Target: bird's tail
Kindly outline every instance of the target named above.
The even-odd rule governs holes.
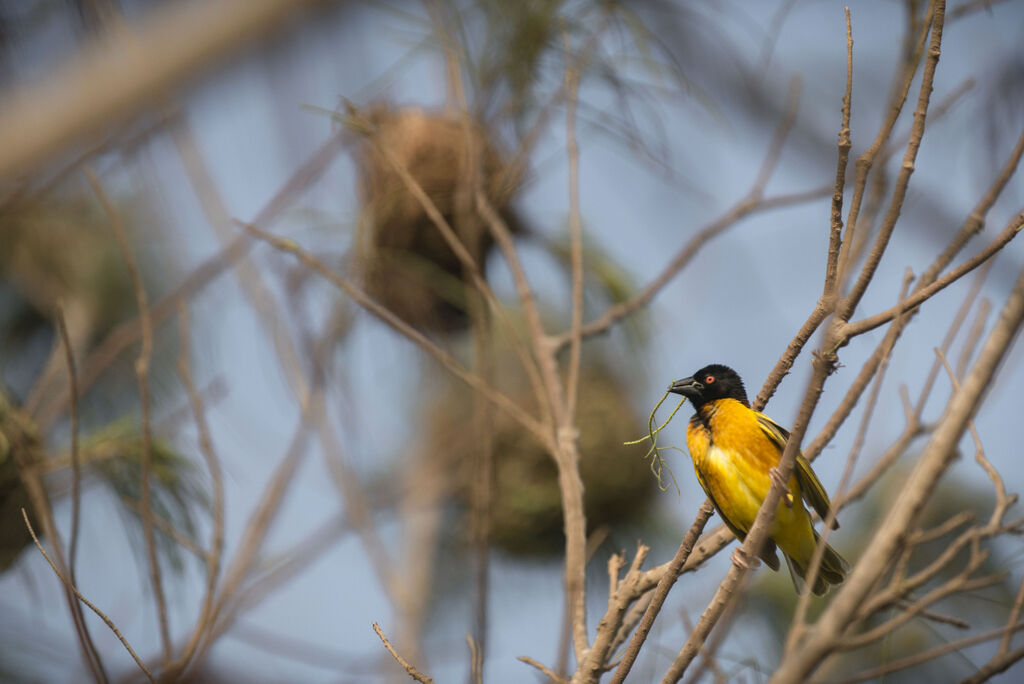
[[[817,596],[821,596],[828,592],[830,586],[837,585],[844,581],[849,570],[849,566],[845,559],[829,545],[825,545],[824,551],[812,592]],[[802,592],[811,556],[809,553],[804,562],[785,553],[784,555],[795,587],[798,593]],[[820,538],[818,533],[814,531],[814,541],[816,545]]]

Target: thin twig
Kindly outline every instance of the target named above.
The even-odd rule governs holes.
[[[931,24],[931,36],[923,68],[917,105],[914,111],[910,137],[894,187],[888,209],[880,227],[873,246],[861,268],[858,278],[847,295],[837,305],[836,311],[840,320],[848,322],[870,283],[888,245],[900,215],[925,130],[927,113],[933,88],[933,82],[941,51],[945,0],[935,0]],[[912,76],[910,72],[907,84]]]
[[[1002,636],[1008,636],[1024,628],[1024,621],[984,632],[944,644],[901,658],[871,669],[863,671],[852,677],[841,681],[836,684],[854,684],[858,682],[881,678],[890,673],[906,669],[983,642]]]
[[[652,599],[609,684],[620,684],[624,681],[637,657],[669,592],[679,575],[695,544],[700,533],[714,511],[711,501],[705,499],[693,524],[686,534],[676,553],[658,584]]]
[[[857,230],[859,224],[859,216],[868,177],[878,156],[882,153],[902,112],[927,40],[933,22],[934,7],[922,27],[912,49],[907,55],[899,85],[893,92],[887,108],[888,114],[882,123],[872,143],[857,159],[855,164],[856,172],[850,207],[847,218],[847,229]],[[853,240],[851,235],[846,240],[839,266],[841,272],[848,271]],[[869,269],[873,274],[874,269],[866,266],[861,275],[866,275]],[[913,130],[907,147],[913,142]],[[843,318],[848,320],[850,314],[848,312]],[[866,287],[867,283],[862,281],[861,286]],[[876,245],[885,243],[878,241]]]
[[[79,415],[77,399],[71,403],[70,416],[70,427],[71,435],[70,454],[72,473],[72,489],[71,530],[67,563],[67,571],[72,584],[77,586],[76,565],[77,552],[80,530],[81,486],[82,475],[79,438]],[[72,602],[72,617],[90,668],[103,681],[107,680],[106,671],[82,613],[80,605],[76,602]],[[72,342],[68,331],[63,304],[58,304],[56,311],[57,324],[61,345],[64,349],[65,363],[72,392],[77,396],[77,373]]]
[[[946,287],[987,261],[1016,237],[1024,226],[1024,209],[1012,218],[1004,230],[988,245],[976,255],[948,273],[915,292],[898,304],[882,312],[843,326],[841,331],[848,339],[877,328],[902,313],[912,310]]]
[[[237,224],[256,237],[280,251],[292,254],[303,263],[354,299],[358,304],[419,346],[456,376],[497,407],[507,412],[544,444],[551,444],[550,435],[537,420],[524,412],[516,403],[487,384],[477,375],[469,371],[427,337],[388,310],[292,241],[278,237],[264,231],[252,224],[237,222]]]
[[[584,338],[605,332],[615,323],[648,304],[694,257],[709,241],[748,216],[768,210],[795,205],[828,195],[832,188],[827,186],[802,192],[764,197],[764,185],[758,185],[767,175],[764,169],[774,170],[779,157],[780,141],[785,139],[795,120],[798,100],[799,89],[794,86],[786,116],[781,122],[761,168],[758,180],[748,193],[717,218],[697,231],[656,277],[639,292],[626,301],[612,306],[594,320],[583,325],[580,332]],[[571,341],[571,334],[567,332],[554,337],[554,342],[559,349]]]
[[[149,372],[152,354],[153,329],[148,299],[138,266],[128,241],[120,215],[110,200],[97,177],[87,166],[84,172],[89,183],[106,212],[116,239],[129,272],[139,313],[141,329],[141,346],[135,365],[140,397],[142,426],[142,449],[140,469],[140,494],[139,501],[142,512],[143,531],[146,544],[152,588],[155,600],[164,661],[170,661],[172,650],[166,602],[152,521],[150,517],[152,496],[150,482],[152,466],[151,397],[149,382]]]
[[[176,313],[178,302],[188,299],[205,288],[247,254],[254,242],[248,235],[240,235],[225,248],[196,267],[175,290],[153,304],[150,313],[153,326],[160,325]],[[287,208],[303,188],[307,187],[324,172],[343,146],[344,140],[340,134],[334,134],[318,147],[310,157],[303,162],[266,204],[262,206],[253,219],[255,225],[268,225]],[[113,329],[82,362],[79,377],[79,393],[84,393],[99,379],[110,365],[130,346],[138,341],[142,334],[141,320],[137,318],[122,323]],[[56,420],[69,404],[68,392],[64,391],[40,408],[36,416],[41,427],[46,427]]]
[[[1016,625],[1019,618],[1024,607],[1024,580],[1022,580],[1007,622],[1007,630],[1001,641],[996,656],[1003,656],[1007,654],[1011,645],[1012,635],[1012,631],[1008,628],[1012,625]]]
[[[842,107],[842,119],[838,139],[837,167],[831,207],[828,257],[827,257],[825,278],[822,297],[829,301],[836,296],[840,277],[839,269],[843,227],[842,212],[849,154],[852,147],[850,125],[852,102],[853,64],[853,45],[851,17],[849,7],[845,7],[847,72],[846,85]]]
[[[422,684],[432,684],[433,680],[429,677],[425,675],[412,665],[405,660],[392,646],[380,627],[377,622],[373,622],[371,626],[382,642],[385,647],[393,657],[406,671],[411,677]]]
[[[548,677],[550,680],[556,684],[566,684],[566,680],[535,659],[525,656],[519,656],[517,659],[535,668]]]
[[[567,94],[566,132],[568,161],[569,223],[572,285],[571,306],[570,350],[566,386],[567,412],[571,420],[575,415],[578,394],[583,306],[583,267],[582,224],[580,214],[579,175],[579,149],[576,137],[576,110],[579,82],[579,72],[572,60],[570,38],[563,28],[565,51],[565,87]]]
[[[204,632],[211,628],[215,593],[223,557],[225,516],[224,490],[221,464],[214,448],[206,417],[204,402],[196,387],[191,370],[190,354],[191,338],[188,312],[183,301],[179,306],[178,324],[180,333],[179,346],[178,373],[186,389],[199,437],[199,444],[211,478],[213,493],[213,532],[209,550],[205,553],[207,580],[203,603],[192,634],[176,661],[166,668],[171,672],[182,672],[189,664],[197,649]]]
[[[83,603],[99,616],[119,640],[135,661],[138,666],[150,681],[156,681],[146,665],[138,656],[110,618],[80,593],[78,589],[63,575],[40,543],[30,522],[26,511],[23,507],[21,510],[24,521],[35,545],[47,561],[51,568],[67,589],[71,591],[77,599]]]

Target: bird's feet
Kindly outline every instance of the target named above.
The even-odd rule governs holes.
[[[780,471],[775,467],[769,468],[769,476],[772,483],[777,484],[783,489],[783,500],[788,508],[792,508],[794,503],[794,499],[792,495],[789,491],[787,482],[783,480]]]
[[[733,564],[742,569],[747,570],[755,569],[761,565],[760,561],[756,558],[752,558],[745,553],[741,547],[737,547],[733,552],[731,556],[731,560]]]

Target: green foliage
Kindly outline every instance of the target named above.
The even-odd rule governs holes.
[[[120,500],[128,504],[122,509],[132,522],[136,542],[141,542],[141,520],[139,507],[141,491],[141,468],[143,453],[143,436],[136,420],[125,418],[113,422],[84,439],[82,445],[83,459]],[[175,450],[167,441],[153,437],[151,444],[151,470],[150,475],[151,509],[154,516],[164,520],[189,539],[194,541],[197,531],[197,512],[208,513],[210,506],[208,496],[203,485],[200,471],[196,464]],[[154,526],[160,550],[178,571],[182,568],[181,545],[158,526]]]

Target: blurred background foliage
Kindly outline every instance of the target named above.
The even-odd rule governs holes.
[[[168,295],[204,259],[223,254],[184,179],[173,133],[191,125],[228,202],[230,217],[255,215],[331,125],[343,139],[345,169],[305,185],[272,230],[294,234],[395,314],[533,413],[539,408],[512,345],[526,339],[510,274],[467,188],[478,184],[509,226],[554,333],[569,328],[570,271],[565,172],[566,68],[579,70],[578,120],[583,177],[600,177],[584,210],[585,321],[636,295],[714,208],[743,194],[789,102],[789,77],[825,59],[843,68],[841,20],[819,27],[814,3],[780,2],[758,12],[732,4],[634,0],[470,0],[454,3],[335,3],[240,58],[241,65],[206,75],[208,83],[111,134],[91,157],[110,186],[152,303]],[[562,524],[556,466],[533,438],[505,415],[486,409],[464,385],[292,264],[263,254],[248,261],[271,286],[260,292],[242,279],[196,295],[199,385],[228,376],[229,407],[214,406],[233,494],[228,526],[234,551],[272,462],[267,436],[290,435],[298,404],[284,389],[269,338],[279,334],[297,339],[300,371],[326,382],[330,413],[352,453],[396,574],[428,592],[415,599],[382,598],[387,582],[362,566],[366,549],[348,545],[340,560],[326,543],[315,552],[331,559],[329,579],[311,572],[299,617],[278,605],[249,619],[272,628],[290,617],[303,623],[292,641],[269,638],[257,646],[273,681],[328,671],[384,678],[388,665],[347,650],[308,644],[332,618],[308,618],[317,601],[349,582],[374,602],[350,608],[361,640],[368,614],[405,616],[411,625],[397,641],[406,655],[427,652],[443,672],[461,674],[462,648],[472,563],[496,550],[490,592],[492,642],[508,656],[510,633],[536,632],[546,648],[553,632],[508,608],[537,582],[557,624]],[[606,582],[602,563],[612,551],[650,542],[657,562],[670,555],[702,495],[690,481],[679,498],[660,496],[641,449],[621,444],[641,435],[652,401],[670,378],[727,350],[766,372],[804,314],[802,272],[818,269],[817,243],[791,226],[824,225],[825,198],[812,215],[768,220],[762,234],[698,260],[684,289],[669,291],[670,312],[641,310],[584,347],[578,418],[588,531],[599,544],[589,579]],[[97,348],[135,320],[139,308],[109,221],[70,157],[0,197],[0,573],[38,565],[18,559],[29,542],[18,512],[28,503],[19,469],[38,469],[59,515],[66,517],[70,475],[66,372],[55,330],[55,307],[63,307],[80,371]],[[174,603],[195,604],[203,563],[185,561],[184,545],[210,536],[210,488],[172,367],[179,352],[174,323],[155,328],[153,482],[159,549],[181,582],[168,590]],[[87,490],[112,501],[138,551],[140,417],[132,344],[105,365],[81,398],[81,452]],[[38,0],[0,4],[0,84],[10,88],[39,77],[86,42],[165,4],[154,0]],[[954,136],[970,137],[969,146],[927,159],[939,173],[954,164],[991,174],[1024,124],[1024,64],[1018,43],[992,61],[950,48],[946,96],[967,76],[976,80]],[[878,46],[869,35],[882,19],[912,37],[927,3],[909,0],[853,11],[859,51],[855,77],[857,146],[866,146],[908,43]],[[784,156],[780,188],[806,190],[831,182],[841,73],[809,79]],[[795,606],[789,577],[760,572],[747,600],[740,636],[720,649],[744,677],[770,669]],[[1004,582],[938,607],[974,625],[1004,622],[1020,573],[1020,551],[1000,539],[985,571],[1012,570]],[[955,628],[918,618],[883,641],[842,657],[832,677],[957,638]],[[932,228],[959,225],[964,204],[923,181],[907,208],[908,260],[933,246]],[[475,310],[472,279],[389,156],[407,169],[498,294],[512,330]],[[895,470],[842,520],[842,554],[855,560],[907,472]],[[316,469],[273,538],[275,551],[338,509],[337,493],[318,489],[330,477]],[[937,497],[924,528],[965,510],[990,514],[991,489],[958,480]],[[219,676],[244,660],[230,643],[193,674],[197,681],[255,677],[254,670]],[[56,671],[0,655],[0,673],[14,680],[46,678]],[[963,654],[952,654],[905,679],[969,671]],[[724,140],[743,140],[742,166],[720,180]],[[701,610],[705,586],[696,583],[671,617]],[[248,301],[276,312],[258,324],[235,320]],[[948,540],[937,539],[915,552],[915,567],[939,555]],[[1004,286],[1021,260],[996,263],[992,280]],[[1020,5],[989,10],[1022,27]],[[873,236],[879,212],[867,212],[862,235]],[[764,648],[747,647],[742,635],[756,629]],[[691,480],[685,457],[674,461],[679,480]],[[674,652],[680,621],[660,645]],[[99,550],[82,564],[110,562]],[[625,201],[628,213],[600,200]],[[155,636],[138,636],[155,653]]]

